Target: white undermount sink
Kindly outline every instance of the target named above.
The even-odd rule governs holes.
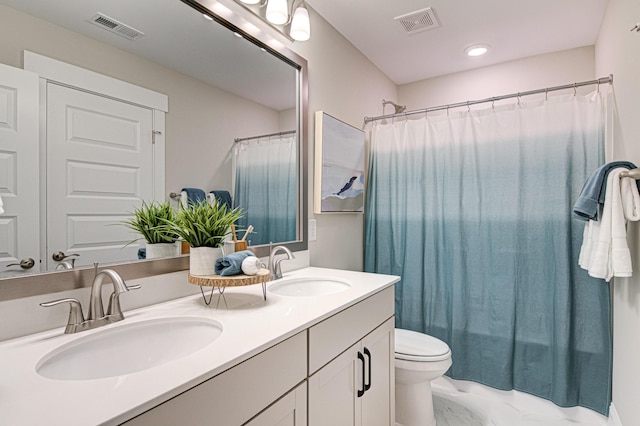
[[[127,324],[126,320],[120,325],[79,338],[48,353],[36,364],[36,370],[40,375],[51,379],[66,380],[90,380],[124,375],[152,368],[183,357],[195,352],[214,342],[222,333],[222,324],[210,319],[193,317],[177,317],[156,319]]]
[[[333,277],[292,277],[277,280],[267,288],[272,293],[283,296],[306,297],[319,296],[337,293],[347,290],[351,287],[351,283],[347,280]]]

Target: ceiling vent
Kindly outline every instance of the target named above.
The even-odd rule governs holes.
[[[134,28],[105,15],[100,13],[96,14],[87,21],[104,29],[119,35],[130,40],[136,40],[145,34],[135,29]]]
[[[424,9],[393,18],[402,26],[406,33],[413,34],[423,31],[438,28],[440,25],[433,9],[431,7]]]

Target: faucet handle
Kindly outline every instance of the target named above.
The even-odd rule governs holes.
[[[76,299],[72,298],[67,298],[61,299],[40,303],[40,306],[45,307],[49,307],[65,303],[70,303],[70,309],[68,321],[65,330],[65,334],[67,334],[75,332],[77,326],[81,324],[85,321],[80,302]]]
[[[112,320],[120,320],[124,318],[120,304],[119,297],[121,292],[114,291],[110,297],[108,306],[106,316],[112,318]],[[140,284],[128,285],[125,284],[127,291],[132,290],[140,289],[142,287]]]

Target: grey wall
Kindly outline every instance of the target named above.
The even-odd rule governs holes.
[[[308,60],[309,72],[309,194],[308,198],[310,217],[317,220],[317,241],[309,243],[311,266],[330,267],[340,269],[363,270],[363,215],[354,213],[313,215],[313,187],[314,115],[316,111],[321,110],[360,129],[365,116],[379,115],[382,111],[382,99],[393,99],[397,98],[397,89],[394,83],[387,77],[310,7],[312,35],[310,40],[302,43],[290,43],[290,48]]]
[[[640,165],[640,80],[640,33],[629,31],[640,19],[640,3],[636,0],[609,0],[607,12],[596,45],[596,69],[599,74],[614,74],[615,106],[616,110],[613,151],[609,156],[610,160],[628,160]],[[627,279],[615,279],[613,284],[614,338],[613,383],[613,403],[620,420],[623,425],[635,425],[640,423],[640,363],[640,251],[640,226],[632,221],[628,227],[628,241],[633,259],[634,276]]]

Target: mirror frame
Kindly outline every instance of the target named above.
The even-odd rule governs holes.
[[[287,247],[292,251],[303,251],[308,249],[308,204],[307,200],[308,180],[308,67],[306,60],[269,35],[269,31],[276,31],[261,21],[253,20],[248,12],[231,4],[226,5],[214,0],[179,0],[201,13],[211,16],[213,20],[222,25],[292,66],[298,70],[297,85],[297,129],[299,153],[298,158],[298,191],[297,232],[301,239],[291,242],[276,243]],[[89,266],[72,270],[44,272],[0,279],[0,301],[4,301],[82,288],[91,286],[95,270]],[[181,271],[189,269],[189,255],[183,255],[178,257],[107,264],[108,268],[116,270],[124,279],[133,279]],[[269,256],[269,245],[248,247],[259,257]],[[214,11],[218,9],[224,11],[224,17]],[[250,28],[254,34],[250,34],[241,28]]]

